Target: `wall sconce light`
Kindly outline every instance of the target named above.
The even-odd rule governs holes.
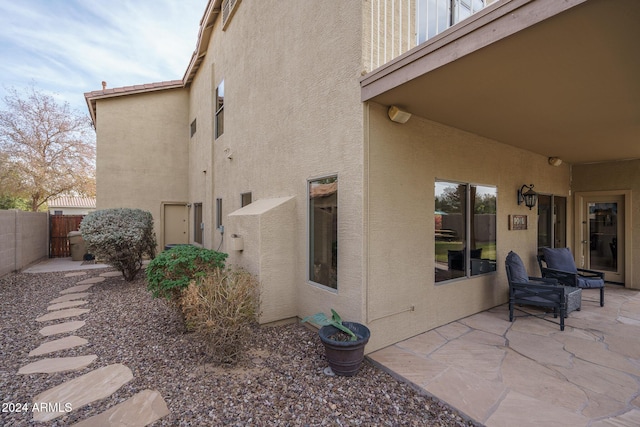
[[[405,124],[411,117],[411,113],[402,110],[396,106],[391,106],[388,110],[388,115],[391,120],[397,123]]]
[[[534,185],[532,184],[528,186],[524,185],[518,190],[517,195],[517,204],[520,205],[524,202],[525,206],[526,206],[531,210],[535,205],[537,201],[537,193],[533,189]],[[523,190],[528,189],[525,191]]]
[[[560,158],[556,157],[549,157],[548,159],[548,163],[553,166],[557,167],[561,165],[563,161]]]

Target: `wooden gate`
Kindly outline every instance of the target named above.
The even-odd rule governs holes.
[[[50,215],[50,258],[63,257],[67,257],[71,256],[70,247],[67,235],[70,231],[77,231],[84,216],[82,215]]]

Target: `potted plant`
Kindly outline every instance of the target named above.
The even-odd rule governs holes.
[[[305,317],[302,322],[310,321],[315,324],[321,327],[319,331],[319,336],[325,348],[325,352],[330,368],[336,375],[347,376],[352,376],[357,373],[364,358],[364,348],[370,337],[370,330],[364,325],[353,322],[343,321],[339,315],[335,310],[331,309],[332,317],[328,318],[324,313],[317,313],[311,316]]]

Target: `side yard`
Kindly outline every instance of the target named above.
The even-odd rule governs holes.
[[[367,362],[356,377],[328,377],[322,373],[326,365],[324,352],[316,333],[298,324],[255,328],[249,340],[246,356],[235,369],[222,368],[209,363],[204,355],[201,340],[197,334],[185,332],[177,312],[161,299],[152,299],[142,274],[132,282],[126,282],[120,277],[112,277],[92,287],[88,307],[91,311],[83,315],[86,325],[74,333],[90,341],[87,345],[57,352],[55,356],[77,356],[91,353],[99,356],[90,366],[79,371],[50,374],[17,375],[18,368],[38,358],[28,356],[29,352],[50,338],[40,336],[38,332],[43,325],[34,320],[47,312],[48,302],[57,297],[60,290],[73,286],[79,277],[68,278],[62,273],[8,275],[0,280],[1,338],[0,388],[4,402],[30,402],[38,393],[91,370],[114,363],[123,363],[131,369],[134,378],[109,397],[73,411],[46,425],[66,426],[104,411],[145,389],[159,390],[172,413],[153,424],[158,426],[195,425],[404,425],[427,426],[474,426],[446,406],[420,394]],[[0,413],[0,424],[6,426],[34,426],[31,414]],[[95,276],[107,270],[89,270],[81,279]]]

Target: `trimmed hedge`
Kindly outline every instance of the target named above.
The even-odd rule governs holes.
[[[223,269],[228,254],[190,245],[180,245],[164,251],[149,263],[146,269],[147,289],[152,292],[153,297],[162,297],[179,302],[181,291],[187,287],[191,281],[199,277],[205,276],[217,269]]]

